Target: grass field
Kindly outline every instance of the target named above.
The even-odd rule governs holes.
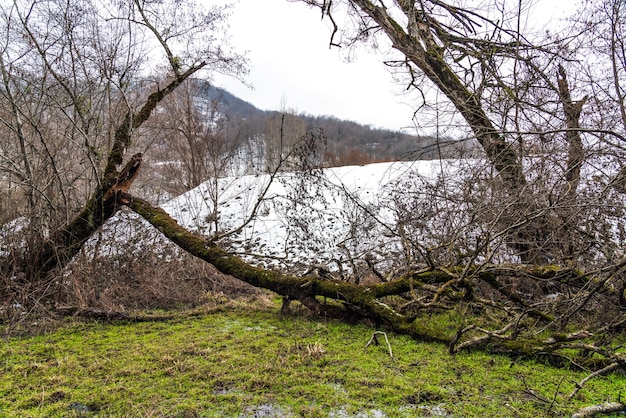
[[[68,320],[59,328],[41,335],[4,338],[0,343],[0,416],[48,417],[85,416],[162,417],[230,416],[249,417],[299,416],[324,417],[396,417],[431,416],[484,417],[507,416],[534,417],[567,415],[582,407],[626,397],[626,378],[615,374],[590,380],[570,403],[565,398],[588,373],[551,368],[529,360],[514,360],[478,352],[449,356],[446,346],[419,342],[393,334],[388,335],[393,359],[383,335],[377,340],[382,344],[366,346],[375,329],[326,321],[315,321],[302,317],[282,317],[276,307],[227,303],[221,307],[205,308],[175,313],[169,319],[147,322],[122,322],[108,323]]]

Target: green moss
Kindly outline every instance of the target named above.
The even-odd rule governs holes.
[[[454,416],[547,416],[569,413],[582,406],[617,398],[626,381],[623,376],[615,375],[597,378],[587,383],[579,398],[567,404],[563,399],[586,374],[550,368],[536,362],[518,361],[482,353],[463,353],[449,357],[446,345],[418,343],[406,336],[388,334],[394,357],[389,356],[386,344],[365,346],[375,329],[330,322],[317,322],[299,318],[280,318],[275,307],[268,311],[233,309],[226,311],[178,317],[163,322],[111,324],[71,322],[66,328],[42,336],[6,339],[0,346],[0,368],[3,378],[0,384],[0,415],[5,416],[251,416],[257,411],[273,411],[275,415],[290,416],[369,415],[405,416],[428,415],[429,408],[437,408]],[[530,391],[555,402],[552,408],[529,396]],[[457,324],[458,318],[451,314],[447,319],[452,330]]]

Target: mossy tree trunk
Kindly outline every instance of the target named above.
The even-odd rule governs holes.
[[[299,301],[320,316],[339,318],[345,320],[362,320],[423,341],[433,341],[449,345],[451,354],[466,349],[477,348],[514,356],[539,356],[554,364],[565,365],[564,358],[575,357],[575,361],[590,367],[601,367],[615,363],[622,367],[626,367],[626,356],[601,349],[589,342],[580,342],[594,336],[591,332],[555,333],[540,337],[534,332],[523,334],[528,321],[547,327],[556,321],[554,315],[532,306],[504,283],[501,276],[511,277],[516,275],[534,278],[538,281],[552,280],[579,288],[591,285],[601,289],[607,282],[591,278],[579,271],[564,268],[527,265],[476,269],[471,283],[460,274],[464,269],[437,269],[408,273],[397,279],[373,285],[360,285],[312,276],[297,277],[255,267],[184,229],[162,209],[154,207],[144,200],[129,198],[129,207],[182,249],[216,267],[221,273],[230,275],[256,287],[270,290],[286,298]],[[511,312],[515,318],[499,330],[490,330],[475,326],[462,327],[455,331],[438,328],[426,323],[418,315],[403,313],[393,301],[422,290],[427,290],[435,294],[428,308],[437,309],[435,301],[445,299],[459,304],[466,303],[477,308],[491,307],[504,312]],[[474,296],[474,287],[485,284],[497,292],[502,297],[485,300]],[[580,359],[575,355],[562,355],[561,351],[579,347],[581,353],[591,351],[601,358],[580,354]]]
[[[105,193],[110,189],[115,182],[118,174],[118,168],[122,163],[127,150],[131,144],[133,131],[140,127],[149,117],[158,104],[186,80],[207,65],[203,62],[174,77],[163,89],[156,91],[149,95],[144,103],[138,111],[128,110],[121,123],[116,130],[113,144],[108,154],[107,163],[102,180],[78,216],[62,228],[54,232],[46,242],[44,246],[27,267],[28,277],[31,281],[43,278],[67,264],[80,250],[82,246],[119,208],[118,202],[114,199],[104,200]]]

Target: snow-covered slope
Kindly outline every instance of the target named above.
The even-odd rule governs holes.
[[[268,175],[250,176],[220,179],[218,186],[218,233],[234,231],[251,217],[256,206],[256,216],[238,233],[228,237],[224,243],[250,260],[290,268],[337,261],[345,262],[349,258],[371,251],[396,246],[392,239],[384,234],[384,224],[393,224],[394,216],[384,205],[392,190],[396,190],[403,185],[399,180],[409,173],[432,177],[440,170],[451,170],[450,161],[419,161],[371,164],[363,166],[349,166],[325,169],[313,176],[303,177],[304,173],[280,173],[271,183]],[[211,236],[215,231],[212,220],[214,205],[213,183],[208,182],[162,205],[164,209],[186,228]]]
[[[477,242],[487,236],[494,240],[491,228],[494,216],[506,217],[506,211],[491,214],[491,190],[482,186],[482,175],[489,177],[490,165],[484,160],[434,160],[427,161],[383,163],[329,168],[312,173],[279,173],[273,180],[267,175],[238,176],[207,181],[198,187],[162,205],[181,225],[206,237],[221,236],[220,244],[251,262],[268,267],[275,267],[298,273],[318,264],[325,264],[333,270],[353,270],[371,256],[382,271],[397,267],[405,260],[419,258],[414,251],[427,251],[441,262],[459,262],[455,257],[474,250]],[[113,258],[121,254],[140,254],[146,251],[155,253],[164,260],[175,256],[180,250],[131,210],[124,209],[115,215],[86,245],[86,253]],[[597,240],[619,249],[626,236],[626,221],[621,198],[616,200],[609,213],[595,199],[611,190],[606,185],[614,175],[615,169],[611,164],[600,164],[596,162],[583,167],[585,183],[581,189],[590,194],[590,204],[581,203],[580,214],[587,236],[597,235],[598,223],[604,222]],[[15,221],[0,227],[0,255],[6,255],[10,245],[19,245],[21,221]],[[511,261],[511,256],[497,235],[490,248],[500,248],[502,258],[494,261]],[[559,176],[559,169],[547,172],[535,168],[532,172],[540,176]],[[386,261],[398,265],[385,265]]]

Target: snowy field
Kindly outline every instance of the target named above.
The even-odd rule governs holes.
[[[349,257],[359,256],[371,251],[381,251],[382,247],[397,246],[384,232],[385,226],[394,224],[394,214],[385,207],[385,200],[402,186],[401,179],[405,179],[409,173],[431,178],[442,170],[450,172],[452,163],[448,161],[419,161],[370,164],[362,166],[348,166],[324,169],[314,177],[300,178],[298,173],[281,173],[270,183],[269,175],[249,176],[220,179],[218,186],[218,234],[226,234],[222,243],[250,261],[286,268],[294,268],[345,261]],[[206,183],[161,206],[183,226],[190,230],[199,232],[208,237],[216,233],[211,214],[214,210],[211,183]],[[233,231],[245,224],[239,233],[228,235],[229,231]],[[256,215],[252,216],[257,204]]]
[[[460,172],[489,173],[489,162],[479,160],[441,160],[383,163],[322,169],[313,174],[285,172],[278,174],[271,182],[269,175],[237,176],[206,182],[196,188],[161,205],[182,226],[209,239],[217,237],[220,245],[254,264],[269,268],[278,268],[299,274],[316,265],[322,264],[334,271],[352,271],[368,257],[379,263],[382,270],[395,267],[384,264],[387,259],[400,263],[406,258],[403,234],[410,239],[416,238],[423,247],[440,247],[440,251],[449,251],[441,246],[453,237],[463,238],[455,242],[455,251],[460,253],[469,249],[458,248],[459,242],[471,242],[472,237],[485,236],[484,225],[467,218],[469,204],[464,199],[462,190],[454,188],[477,185],[481,182],[457,182]],[[125,208],[112,217],[87,243],[85,252],[112,258],[121,253],[135,255],[149,250],[166,260],[181,251],[139,216]],[[600,178],[600,186],[613,176],[615,168],[609,162],[602,164],[585,164],[584,179]],[[10,243],[8,237],[18,237],[22,223],[17,220],[0,227],[0,256],[8,251]],[[611,222],[611,236],[602,239],[618,242],[622,240],[625,220],[616,212]],[[591,190],[591,182],[582,188]],[[551,170],[557,177],[559,170]]]
[[[399,245],[397,234],[388,233],[395,228],[396,217],[388,204],[394,195],[402,195],[419,186],[420,181],[428,183],[442,173],[452,174],[460,164],[458,160],[442,161],[427,161],[382,163],[359,166],[347,166],[320,170],[313,176],[302,177],[299,173],[281,172],[270,182],[270,175],[254,175],[224,178],[217,180],[217,194],[211,192],[214,187],[214,181],[208,181],[196,188],[161,205],[182,226],[209,239],[218,234],[221,246],[254,264],[269,268],[280,268],[299,274],[314,265],[324,264],[334,271],[342,269],[349,272],[354,266],[353,261],[367,254],[379,255],[381,259],[390,257]],[[122,208],[93,235],[84,246],[84,253],[92,257],[107,257],[122,263],[130,256],[139,258],[147,251],[166,261],[178,255],[181,250],[138,215],[126,208]],[[0,227],[0,255],[4,255],[23,238],[20,232],[26,220],[19,218]],[[214,201],[217,196],[217,223],[215,223]]]

